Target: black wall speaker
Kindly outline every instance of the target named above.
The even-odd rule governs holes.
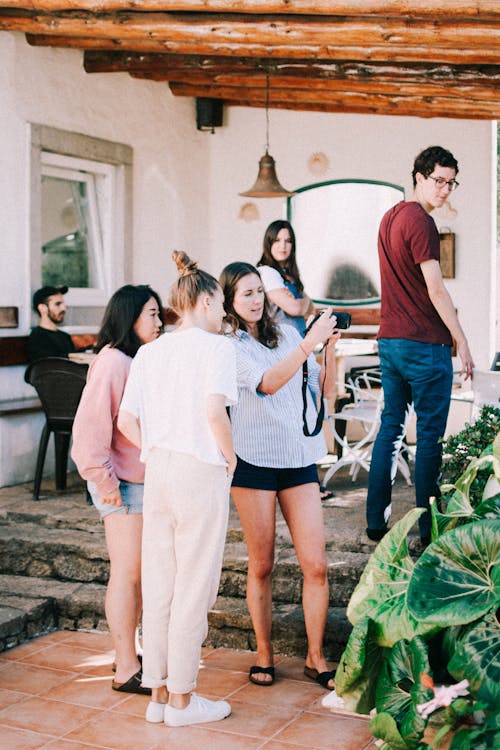
[[[196,98],[196,121],[198,130],[214,132],[214,128],[222,126],[223,118],[223,100],[211,98]]]

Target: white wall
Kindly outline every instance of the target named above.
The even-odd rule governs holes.
[[[193,100],[172,97],[166,84],[134,80],[127,74],[86,74],[83,68],[83,56],[80,51],[31,48],[21,34],[1,33],[0,38],[0,201],[1,208],[0,281],[1,305],[20,305],[20,329],[11,334],[26,333],[29,329],[30,280],[29,275],[29,123],[36,123],[130,145],[134,151],[133,184],[133,278],[126,280],[135,283],[151,283],[164,296],[173,277],[173,264],[168,253],[174,248],[204,247],[209,216],[204,198],[208,181],[209,156],[206,137],[196,130]]]
[[[131,283],[150,283],[165,298],[175,273],[170,253],[173,248],[205,248],[209,215],[205,197],[208,181],[209,151],[205,135],[196,131],[194,101],[172,97],[166,84],[136,81],[127,74],[89,75],[83,71],[83,55],[79,51],[30,48],[22,34],[0,33],[0,268],[0,305],[19,306],[20,322],[18,329],[0,329],[1,336],[17,336],[29,333],[31,288],[30,271],[30,123],[39,124],[125,144],[133,148],[133,261]],[[8,417],[0,420],[0,486],[27,480],[30,466],[33,474],[41,425],[41,415],[24,416],[20,429],[19,418]],[[33,389],[22,381],[23,367],[0,367],[0,398],[17,398],[33,394]],[[9,453],[13,439],[16,453]],[[49,457],[46,464],[52,469],[53,463]]]
[[[85,74],[81,51],[29,47],[22,34],[0,32],[0,304],[20,307],[20,328],[0,330],[0,335],[21,335],[29,332],[30,318],[30,122],[125,144],[133,148],[133,262],[131,283],[150,283],[165,298],[176,273],[169,254],[173,248],[184,249],[216,276],[225,264],[238,258],[255,262],[260,254],[263,232],[270,221],[285,214],[282,199],[254,200],[261,215],[258,221],[248,223],[238,218],[241,206],[249,200],[237,195],[252,186],[265,145],[265,110],[232,107],[224,112],[224,126],[213,135],[196,131],[193,100],[173,97],[166,84],[135,80],[126,74]],[[292,112],[270,110],[270,153],[275,157],[281,183],[291,189],[322,180],[348,178],[376,179],[401,184],[410,192],[413,156],[431,143],[449,148],[459,160],[461,186],[451,199],[458,218],[438,220],[438,225],[448,225],[456,234],[456,279],[447,282],[473,349],[477,365],[488,368],[493,350],[500,350],[500,337],[494,320],[500,306],[492,291],[498,272],[494,265],[493,236],[495,203],[492,188],[497,163],[491,122]],[[20,381],[18,368],[0,368],[0,398],[26,395],[26,385]],[[318,178],[310,173],[306,163],[313,152],[324,152],[330,161],[330,171]]]
[[[260,252],[263,232],[270,221],[284,214],[283,199],[255,200],[261,219],[248,223],[238,218],[241,206],[249,200],[237,194],[253,185],[265,144],[265,110],[233,107],[225,110],[224,125],[213,134],[196,132],[193,100],[172,97],[166,84],[135,80],[126,74],[85,74],[80,51],[31,48],[21,34],[1,33],[0,38],[0,133],[0,203],[1,207],[0,286],[2,305],[21,305],[20,329],[11,334],[26,333],[29,328],[29,123],[38,123],[131,145],[134,151],[133,212],[133,283],[152,283],[164,297],[175,274],[169,255],[173,247],[183,248],[217,275],[226,262],[240,258],[256,262]],[[498,311],[498,300],[491,295],[497,273],[493,263],[495,205],[491,187],[495,171],[493,123],[478,121],[331,114],[270,110],[270,153],[276,158],[279,180],[290,189],[326,179],[357,178],[382,180],[404,185],[408,196],[411,191],[411,169],[414,156],[429,144],[440,144],[450,149],[459,160],[461,187],[450,197],[457,219],[435,216],[438,226],[449,226],[456,235],[456,278],[447,282],[480,367],[488,367],[492,351],[500,346],[493,318]],[[331,164],[328,172],[319,178],[311,174],[306,163],[313,152],[325,152]],[[496,341],[489,340],[488,331],[495,332]]]
[[[352,178],[380,180],[402,185],[408,198],[412,191],[411,172],[415,156],[429,145],[441,145],[453,152],[459,163],[459,189],[451,195],[451,204],[458,214],[455,219],[433,213],[438,227],[448,226],[456,235],[456,278],[446,282],[470,341],[477,366],[489,368],[493,351],[500,349],[500,338],[495,322],[499,309],[498,298],[492,299],[495,274],[492,258],[495,254],[492,216],[496,213],[491,176],[497,171],[494,159],[494,128],[491,122],[445,119],[429,119],[366,115],[350,115],[270,110],[270,152],[276,161],[279,180],[288,189],[326,180]],[[231,260],[257,261],[260,255],[264,231],[270,221],[284,216],[284,201],[280,199],[250,199],[237,196],[238,192],[249,189],[257,176],[258,162],[265,149],[265,110],[232,107],[226,114],[225,123],[210,140],[211,152],[210,186],[211,204],[211,243],[215,270]],[[307,161],[314,152],[323,152],[329,158],[330,170],[317,178],[308,170]],[[238,218],[241,206],[249,200],[254,202],[260,213],[260,220],[248,223]],[[496,334],[496,342],[489,341],[489,330]]]

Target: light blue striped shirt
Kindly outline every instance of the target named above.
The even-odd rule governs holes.
[[[266,395],[256,391],[265,372],[295,349],[303,339],[295,329],[287,325],[279,325],[280,339],[277,348],[270,349],[261,344],[246,332],[240,331],[231,336],[236,352],[238,393],[238,401],[230,410],[235,452],[242,459],[257,466],[273,468],[297,468],[310,465],[328,453],[321,431],[316,437],[306,437],[303,433],[302,408],[302,366],[292,378],[273,395]],[[311,391],[319,395],[319,374],[320,368],[313,354],[308,359],[307,419],[310,432],[315,424],[317,411]]]

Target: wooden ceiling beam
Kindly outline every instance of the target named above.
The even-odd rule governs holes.
[[[446,20],[434,21],[399,19],[316,17],[245,16],[220,14],[145,13],[130,13],[117,15],[63,14],[14,15],[9,11],[0,11],[0,30],[48,35],[119,40],[123,47],[134,49],[135,44],[152,42],[163,46],[165,50],[203,54],[229,54],[254,55],[259,48],[262,56],[277,57],[319,57],[339,59],[339,53],[346,59],[345,48],[383,49],[426,48],[427,54],[439,56],[465,51],[493,54],[497,60],[500,46],[500,23],[494,22],[465,21],[459,24]]]
[[[222,44],[196,40],[181,42],[148,37],[123,40],[118,33],[115,37],[104,38],[96,36],[66,36],[57,34],[25,33],[29,45],[35,46],[91,50],[118,51],[141,53],[164,53],[209,56],[224,56],[280,59],[328,59],[332,61],[351,60],[362,62],[416,62],[455,65],[498,65],[498,45],[494,42],[481,48],[469,49],[463,44],[451,49],[439,48],[434,46],[397,44],[389,42],[382,46],[353,44],[318,46],[311,44],[299,46],[278,46],[259,44],[242,44],[236,43]],[[0,31],[3,28],[0,15]]]
[[[466,85],[451,81],[429,82],[423,78],[418,80],[382,80],[375,77],[368,80],[340,79],[320,80],[307,77],[290,77],[270,79],[270,95],[277,90],[284,95],[293,90],[308,90],[320,93],[330,92],[335,93],[349,92],[353,93],[380,94],[391,96],[445,97],[451,99],[474,101],[494,101],[498,96],[498,85]],[[235,90],[232,98],[238,98],[238,90],[246,90],[250,85],[253,89],[260,88],[265,98],[266,78],[250,78],[244,75],[222,75],[212,76],[201,73],[180,73],[149,71],[130,72],[131,77],[138,79],[206,87],[212,90],[216,88],[230,88]],[[211,97],[211,92],[204,95]]]
[[[269,108],[277,108],[339,112],[348,113],[377,113],[407,116],[488,119],[500,119],[500,102],[498,97],[488,101],[470,102],[464,99],[454,99],[445,95],[437,96],[388,96],[376,93],[338,92],[325,91],[317,92],[308,88],[282,91],[277,90],[269,92]],[[175,96],[206,97],[222,99],[228,105],[239,106],[266,107],[266,92],[264,88],[241,87],[235,88],[219,86],[200,86],[173,82],[168,85]]]
[[[304,77],[319,80],[394,80],[413,81],[429,80],[440,82],[475,84],[498,82],[500,91],[500,66],[490,65],[441,65],[400,63],[339,61],[306,59],[302,60],[188,55],[102,51],[84,51],[84,68],[87,73],[118,72],[141,72],[177,75],[201,74],[209,76],[242,75],[258,79],[268,73],[271,78]]]
[[[471,89],[500,91],[500,66],[460,66],[416,64],[360,63],[349,61],[334,62],[326,60],[276,60],[233,57],[146,54],[115,52],[85,51],[84,56],[84,67],[87,73],[118,72],[128,72],[138,78],[143,77],[153,80],[213,83],[223,85],[239,85],[250,82],[254,86],[265,86],[267,72],[270,77],[270,87],[289,87],[308,85],[319,88],[332,83],[340,88],[355,85],[378,86],[386,84],[393,86],[405,85],[426,86],[431,85],[458,88],[465,91]]]
[[[345,102],[344,97],[339,97],[338,102],[309,102],[305,100],[301,102],[277,102],[273,103],[273,109],[283,109],[291,111],[306,111],[323,112],[333,114],[372,114],[427,118],[438,117],[461,119],[492,120],[491,113],[484,112],[484,108],[475,112],[472,108],[458,112],[453,112],[451,107],[448,103],[430,108],[426,102],[408,102],[404,105],[401,101],[395,107],[391,100],[376,102],[356,102]],[[253,101],[242,99],[226,102],[227,106],[238,106],[252,108],[264,106]]]
[[[455,0],[451,3],[440,0],[268,0],[0,0],[0,8],[25,9],[39,12],[76,11],[90,11],[94,13],[104,13],[134,11],[146,12],[185,11],[193,12],[298,15],[304,14],[311,15],[371,16],[421,18],[444,18],[451,21],[468,18],[487,19],[500,18],[500,5],[497,0]]]

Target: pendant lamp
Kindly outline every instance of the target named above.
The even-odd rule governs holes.
[[[269,75],[267,72],[266,77],[266,103],[265,107],[266,117],[266,148],[264,156],[259,160],[259,168],[257,178],[253,186],[247,191],[239,193],[239,195],[247,197],[263,198],[280,197],[286,197],[294,195],[296,193],[287,190],[281,185],[276,175],[275,162],[274,158],[268,153],[269,147]]]

